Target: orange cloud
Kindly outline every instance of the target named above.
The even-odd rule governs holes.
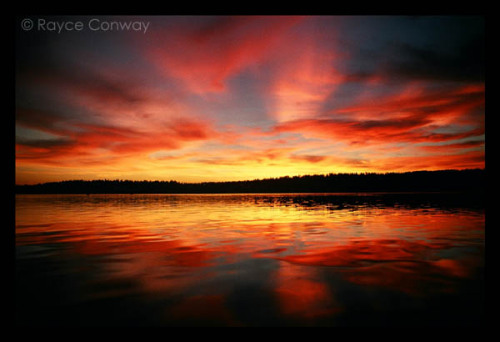
[[[426,56],[437,56],[428,51],[398,45],[403,55],[390,55],[379,63],[370,58],[385,54],[384,46],[373,42],[379,53],[364,55],[357,44],[342,27],[349,22],[348,18],[285,16],[238,16],[234,17],[155,17],[146,37],[124,34],[121,41],[101,50],[95,48],[109,42],[104,35],[91,44],[92,48],[69,49],[59,55],[46,54],[44,61],[36,64],[31,58],[16,71],[16,163],[19,179],[29,179],[38,167],[48,179],[84,176],[90,178],[100,176],[164,179],[229,180],[315,173],[407,170],[414,168],[449,168],[484,167],[485,85],[480,78],[455,78],[455,68],[439,70],[440,64],[427,70],[426,77],[410,77],[414,70],[399,77],[388,72],[395,69],[385,63],[409,69],[415,57],[422,67],[437,59],[420,59]]]

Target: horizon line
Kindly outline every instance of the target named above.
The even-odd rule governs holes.
[[[192,182],[183,182],[171,179],[171,180],[144,179],[140,180],[124,179],[108,179],[104,178],[88,179],[69,179],[57,181],[44,182],[29,184],[19,184],[15,183],[15,186],[34,186],[48,184],[53,184],[69,182],[138,182],[136,183],[145,182],[156,182],[165,183],[172,182],[185,185],[195,185],[217,183],[224,183],[222,184],[245,182],[253,182],[271,180],[276,180],[289,178],[318,177],[341,175],[383,175],[406,174],[425,172],[433,173],[444,172],[451,172],[482,171],[486,171],[485,167],[481,168],[448,169],[432,170],[425,170],[403,171],[399,172],[395,171],[379,172],[345,172],[333,173],[335,172],[320,174],[305,174],[292,176],[288,175],[276,177],[261,178],[226,181],[214,181]]]

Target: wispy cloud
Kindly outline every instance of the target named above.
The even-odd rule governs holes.
[[[425,17],[414,19],[404,17],[279,16],[149,17],[151,28],[141,37],[124,31],[106,35],[86,32],[73,36],[68,32],[59,35],[20,33],[16,47],[16,166],[18,183],[59,179],[108,177],[113,178],[199,180],[225,180],[314,173],[484,167],[485,110],[484,55],[484,23],[480,17]]]

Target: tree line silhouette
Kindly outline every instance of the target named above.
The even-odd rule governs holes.
[[[241,181],[219,182],[185,183],[174,181],[150,181],[112,180],[75,180],[45,183],[33,185],[16,185],[16,193],[21,194],[108,194],[161,193],[176,194],[185,193],[189,194],[200,193],[296,193],[361,192],[483,192],[486,173],[484,169],[469,169],[464,170],[420,171],[397,173],[344,173],[321,175],[310,175]]]

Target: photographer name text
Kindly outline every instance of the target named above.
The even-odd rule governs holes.
[[[32,19],[26,18],[21,21],[21,28],[25,31],[29,31],[52,32],[60,34],[64,32],[76,32],[88,30],[94,32],[110,32],[129,31],[140,32],[146,34],[150,26],[150,22],[135,20],[130,21],[122,20],[106,20],[98,18],[93,18],[86,21],[74,20],[76,21],[68,20],[47,20],[43,18]]]

